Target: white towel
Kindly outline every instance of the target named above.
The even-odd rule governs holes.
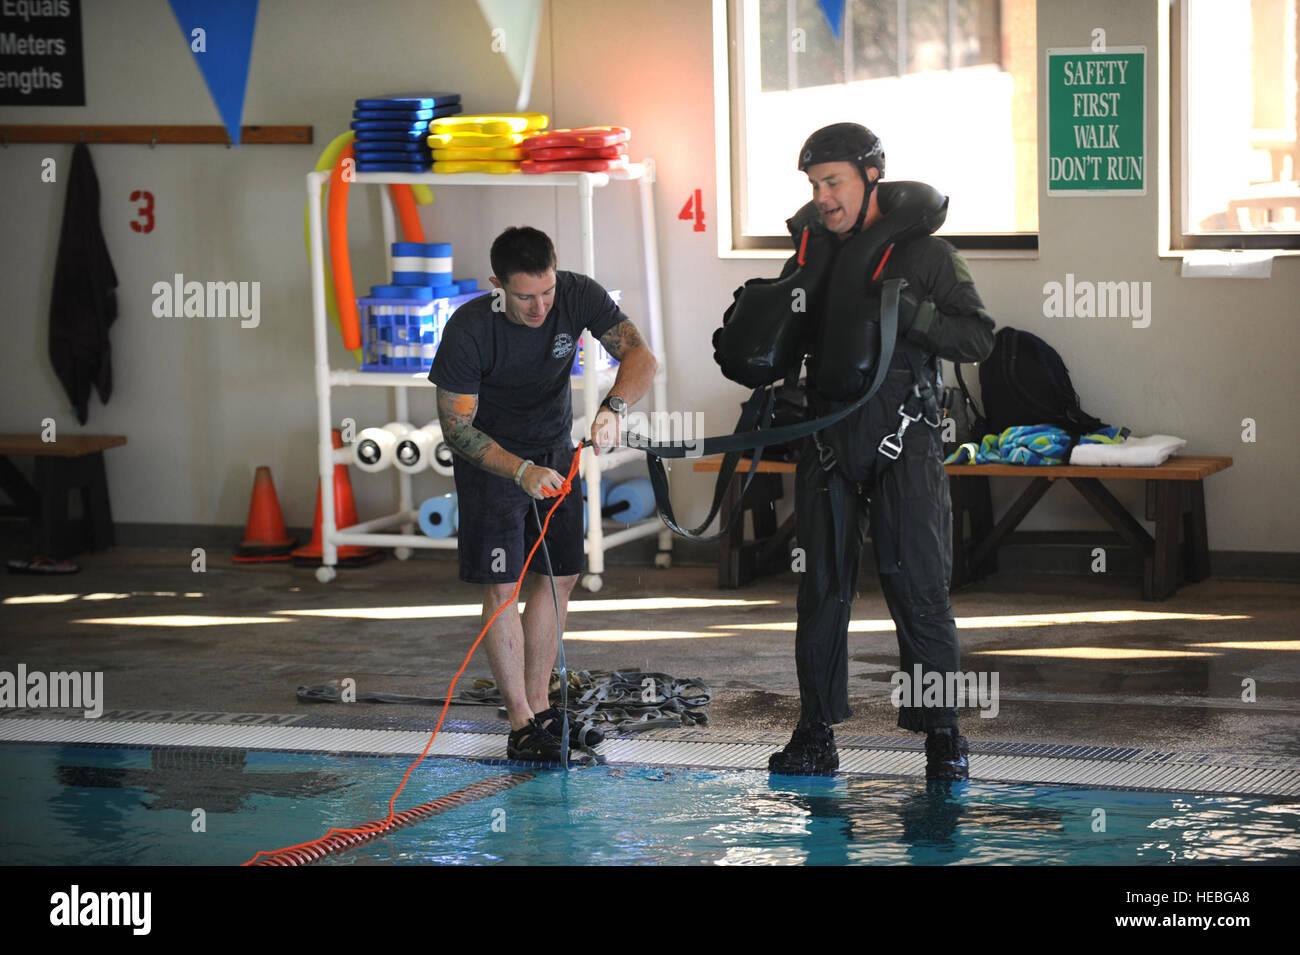
[[[1131,437],[1119,444],[1078,444],[1072,450],[1069,463],[1073,465],[1151,467],[1160,465],[1173,454],[1186,446],[1187,440],[1167,435],[1153,435],[1146,437]]]

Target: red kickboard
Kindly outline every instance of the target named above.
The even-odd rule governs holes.
[[[577,159],[616,159],[627,155],[627,149],[626,144],[621,143],[612,146],[602,147],[561,147],[533,149],[529,151],[529,158],[538,161],[553,161]]]
[[[565,172],[603,172],[627,167],[627,159],[578,159],[547,162],[543,161],[525,160],[520,165],[521,172],[528,174],[539,174]]]
[[[597,148],[610,146],[628,141],[630,134],[629,128],[618,126],[594,126],[578,128],[549,130],[526,138],[520,144],[526,149],[569,147]]]

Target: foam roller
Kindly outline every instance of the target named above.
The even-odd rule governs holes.
[[[396,468],[406,473],[417,473],[430,467],[435,455],[436,448],[442,437],[440,425],[435,420],[422,428],[411,431],[398,441],[394,454]]]
[[[656,511],[655,499],[651,483],[648,478],[638,478],[613,486],[606,503],[602,510],[618,523],[631,524],[652,516]]]
[[[631,523],[633,519],[619,516],[630,512],[634,503],[634,498],[628,497],[615,501],[611,501],[610,494],[612,488],[609,482],[604,482],[602,486],[602,492],[603,502],[601,511],[603,519],[610,519],[619,520],[625,523]],[[582,480],[582,487],[583,500],[582,504],[583,524],[583,533],[587,535],[589,528],[589,514],[586,501],[587,491],[586,481]],[[653,501],[653,492],[651,496]]]
[[[372,473],[381,471],[393,465],[398,442],[413,430],[409,423],[391,422],[380,428],[367,428],[362,431],[353,447],[353,461],[363,471]]]
[[[437,433],[437,440],[434,445],[434,449],[430,461],[430,466],[433,471],[441,476],[450,477],[454,472],[453,464],[454,456],[449,444],[443,440],[440,426]]]
[[[447,494],[428,499],[421,504],[418,514],[418,522],[422,531],[431,538],[446,538],[452,536],[458,528],[458,503],[456,494]]]

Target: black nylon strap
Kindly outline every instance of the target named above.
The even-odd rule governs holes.
[[[743,508],[743,499],[757,470],[762,451],[760,446],[752,456],[743,487],[731,514],[717,533],[709,536],[702,536],[703,531],[710,525],[721,508],[728,485],[737,470],[741,455],[741,450],[727,452],[724,456],[715,486],[712,504],[704,521],[694,529],[684,529],[677,522],[672,509],[665,466],[659,457],[647,455],[648,470],[660,518],[670,530],[679,535],[698,542],[710,542],[720,539],[740,515]],[[742,413],[737,425],[737,432],[750,430],[770,416],[775,395],[770,388],[756,390],[742,406]]]
[[[869,401],[883,385],[893,358],[898,326],[898,305],[904,279],[888,279],[883,284],[880,315],[880,347],[874,377],[866,391],[851,404],[835,412],[812,420],[770,429],[761,428],[769,416],[773,396],[770,388],[756,390],[742,407],[742,414],[735,433],[689,442],[652,443],[645,437],[630,432],[627,436],[627,446],[646,451],[650,478],[661,520],[674,533],[694,541],[707,543],[719,539],[741,513],[744,495],[757,469],[763,447],[808,436],[843,419]],[[683,529],[674,516],[663,458],[698,457],[723,453],[724,457],[715,488],[712,506],[705,521],[692,530]],[[713,536],[700,536],[718,513],[728,485],[737,469],[741,451],[755,449],[741,495],[729,520]],[[762,415],[749,419],[750,412],[758,407],[761,395],[767,396]]]
[[[965,399],[977,416],[977,422],[983,422],[987,420],[985,416],[974,400],[964,380],[961,369],[962,362],[954,362],[954,367],[957,379]]]

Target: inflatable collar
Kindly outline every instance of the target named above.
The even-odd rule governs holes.
[[[869,380],[878,355],[879,328],[869,305],[880,297],[872,288],[892,246],[900,242],[936,231],[944,223],[949,199],[922,182],[880,182],[875,193],[882,217],[871,226],[843,242],[825,229],[809,224],[802,227],[799,242],[799,269],[781,280],[752,279],[737,292],[735,301],[724,317],[724,326],[714,335],[715,359],[727,378],[753,389],[772,384],[794,371],[817,333],[810,379],[826,397],[848,400],[860,394]],[[810,219],[807,206],[791,220],[792,226]],[[822,316],[820,323],[809,322],[805,313]]]

